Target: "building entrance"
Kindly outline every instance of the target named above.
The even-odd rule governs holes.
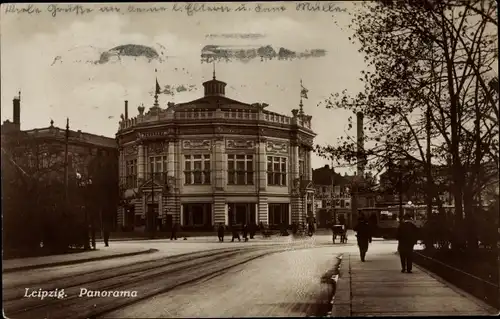
[[[158,215],[159,209],[158,204],[148,204],[147,207],[147,215],[146,228],[148,231],[157,230],[161,227],[161,220],[158,220]]]
[[[237,225],[255,223],[256,218],[256,214],[255,203],[228,203],[228,219],[229,225]]]

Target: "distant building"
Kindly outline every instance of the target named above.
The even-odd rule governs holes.
[[[356,184],[358,179],[358,175],[337,174],[334,169],[329,167],[329,165],[325,165],[324,167],[313,170],[313,180],[315,191],[315,196],[318,208],[317,213],[320,227],[325,227],[331,222],[340,218],[344,218],[350,228],[355,225],[358,215],[356,208],[375,207],[376,195],[372,192],[363,191],[359,193],[354,194]],[[366,180],[362,177],[361,181],[362,183]],[[353,205],[355,200],[358,205]]]
[[[21,130],[21,120],[20,116],[21,106],[21,94],[13,99],[13,121],[5,120],[1,127],[2,158],[9,161],[28,175],[44,178],[50,181],[57,179],[61,182],[65,180],[64,173],[66,138],[66,129],[55,127],[52,120],[48,127],[25,130]],[[76,187],[77,173],[81,178],[92,179],[92,171],[89,166],[98,156],[103,161],[116,162],[118,157],[118,149],[115,139],[79,131],[68,130],[68,187],[72,189]],[[118,174],[109,174],[107,184],[115,186],[118,181]],[[111,224],[112,229],[116,223],[116,214],[112,214]],[[107,210],[116,211],[116,208],[108,207]]]
[[[145,113],[145,106],[138,106],[138,117],[129,118],[127,100],[117,136],[120,152],[120,184],[122,204],[119,210],[119,222],[126,229],[169,227],[177,222],[185,229],[211,229],[217,224],[233,225],[245,223],[265,223],[272,227],[305,221],[306,217],[314,215],[314,190],[312,186],[311,156],[315,134],[311,127],[311,116],[305,115],[301,105],[300,110],[293,110],[291,117],[266,110],[267,104],[256,103],[250,104],[231,99],[225,95],[226,83],[215,79],[215,71],[213,79],[204,83],[204,96],[196,100],[178,104],[170,103],[164,108],[160,107],[157,94],[153,106]]]

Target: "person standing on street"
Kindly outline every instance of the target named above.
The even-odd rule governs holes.
[[[221,223],[220,222],[218,229],[218,237],[220,242],[223,242],[224,240],[224,230],[225,232],[224,225]]]
[[[418,232],[418,228],[414,225],[409,215],[404,215],[403,222],[399,225],[397,234],[398,244],[398,251],[400,256],[401,262],[402,272],[412,273],[412,262],[413,248],[417,241]]]
[[[179,224],[175,223],[172,225],[171,236],[170,240],[177,240],[177,229],[178,225]]]
[[[249,229],[250,239],[254,239],[254,238],[256,231],[256,226],[255,222],[251,222],[249,226]]]
[[[238,239],[238,241],[241,241],[239,234],[239,231],[237,225],[233,225],[231,226],[232,234],[232,238],[231,242],[234,242],[234,239]]]
[[[248,226],[249,225],[245,224],[244,223],[242,231],[243,235],[243,238],[246,243],[248,240]]]
[[[358,223],[354,229],[357,233],[356,235],[357,239],[358,246],[360,251],[361,261],[365,262],[366,253],[368,249],[369,243],[371,243],[372,242],[371,231],[370,227],[367,221],[365,220],[363,215],[361,215],[358,220]]]
[[[110,233],[109,229],[107,225],[104,225],[103,230],[103,236],[105,247],[109,247],[109,241]]]

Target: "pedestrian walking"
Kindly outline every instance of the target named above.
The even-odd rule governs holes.
[[[106,226],[103,230],[103,237],[105,245],[105,247],[109,247],[109,241],[110,233],[109,228],[108,230]]]
[[[364,215],[361,215],[358,220],[358,224],[355,226],[354,230],[358,234],[356,234],[358,246],[360,251],[361,261],[365,262],[366,253],[368,249],[369,243],[371,243],[372,242],[371,231],[370,227],[368,223],[363,216]]]
[[[220,222],[218,229],[218,238],[220,242],[223,242],[224,240],[224,233],[225,229],[223,224],[221,223]]]
[[[96,233],[93,221],[90,226],[91,240],[91,244],[93,249],[95,250],[96,248]]]
[[[171,232],[171,236],[170,240],[177,240],[177,236],[178,224],[176,223],[175,222],[172,226]]]
[[[232,238],[231,242],[234,242],[235,239],[238,239],[238,241],[241,241],[239,234],[238,227],[235,225],[234,225],[230,228],[232,228]]]
[[[308,224],[308,233],[310,237],[312,237],[314,232],[314,224],[311,220]]]
[[[248,225],[246,224],[244,224],[242,228],[243,238],[246,243],[248,240],[248,236],[247,238],[248,232]]]
[[[255,222],[251,222],[249,226],[250,239],[254,239],[254,238],[256,231],[256,226]]]
[[[398,251],[400,256],[402,272],[412,273],[412,262],[413,250],[418,238],[418,229],[413,223],[409,215],[405,215],[403,218],[403,222],[399,225],[397,233],[398,247]]]

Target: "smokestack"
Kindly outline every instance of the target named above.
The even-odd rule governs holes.
[[[18,130],[19,128],[20,130],[20,93],[19,96],[14,98],[13,101],[13,122]]]
[[[358,152],[357,159],[357,175],[359,176],[363,176],[364,174],[365,165],[364,150],[364,139],[363,118],[364,116],[362,112],[358,112],[356,113],[357,121],[357,154]]]
[[[124,117],[125,115],[125,120],[128,120],[128,102],[129,101],[125,100],[125,112]]]

